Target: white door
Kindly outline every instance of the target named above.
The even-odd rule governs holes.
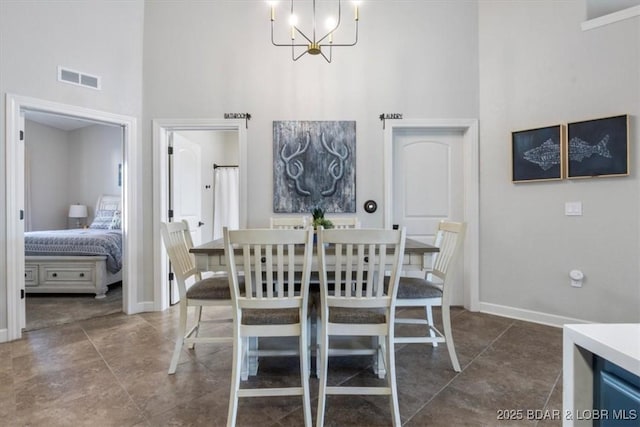
[[[428,243],[433,244],[439,221],[443,219],[458,221],[464,221],[464,181],[463,158],[463,133],[458,130],[418,128],[394,129],[393,141],[392,224],[406,227],[408,237]],[[452,303],[462,305],[464,301],[463,276],[463,260],[461,255],[452,274],[454,292]]]
[[[191,141],[178,133],[173,133],[173,150],[171,174],[171,199],[174,216],[173,221],[187,220],[191,232],[194,245],[198,246],[202,243],[201,228],[203,224],[202,220],[201,163],[201,148],[199,144]]]

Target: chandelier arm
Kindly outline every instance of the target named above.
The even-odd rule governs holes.
[[[321,56],[329,63],[331,63],[332,55],[332,49],[330,46],[330,50],[329,57],[328,57],[323,53],[325,52],[320,51]]]
[[[309,52],[306,50],[305,50],[300,54],[297,56],[295,56],[295,54],[293,44],[292,47],[292,59],[294,62],[301,58],[303,56]]]
[[[322,47],[332,46],[335,47],[350,47],[355,46],[358,42],[358,24],[356,20],[356,25],[355,38],[354,42],[349,44],[349,43],[344,44],[342,43],[331,43],[319,44],[321,48]]]
[[[338,17],[335,26],[328,31],[324,36],[317,41],[318,44],[322,46],[327,46],[324,44],[322,44],[322,41],[326,39],[328,37],[339,28],[341,21],[341,1],[338,1]]]
[[[307,40],[309,44],[314,42],[302,32],[298,27],[294,25],[293,27],[297,32],[299,34]]]
[[[274,32],[273,34],[274,29],[273,25],[273,21],[272,20],[271,31],[271,39],[272,45],[279,47],[286,47],[290,46],[301,47],[308,47],[308,43],[279,43],[274,40]]]

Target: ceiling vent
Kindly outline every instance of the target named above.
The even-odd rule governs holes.
[[[58,69],[58,81],[71,84],[99,90],[101,89],[101,77],[91,75],[66,68],[59,66]]]

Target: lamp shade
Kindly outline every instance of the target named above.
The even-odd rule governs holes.
[[[88,214],[87,206],[85,205],[73,204],[75,205],[70,205],[68,216],[70,218],[85,218],[89,215]]]

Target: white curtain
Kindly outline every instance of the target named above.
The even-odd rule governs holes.
[[[230,229],[239,229],[239,172],[238,167],[219,167],[214,170],[214,210],[213,233],[213,239],[218,239],[223,237],[223,227],[226,226]]]

